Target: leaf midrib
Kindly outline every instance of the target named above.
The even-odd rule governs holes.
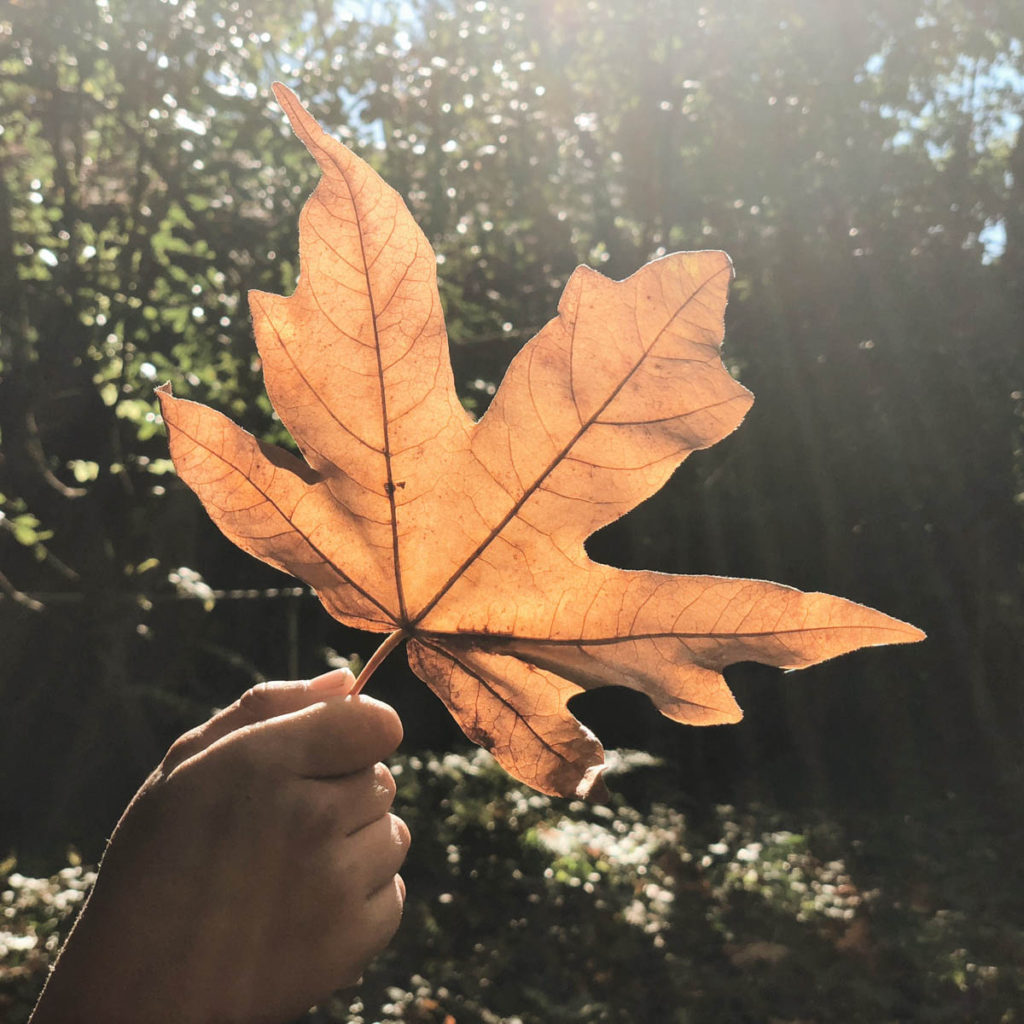
[[[397,624],[408,633],[416,624],[410,622],[405,599],[401,561],[394,476],[384,368],[374,291],[364,242],[363,223],[353,187],[345,170],[327,146],[321,148],[344,181],[355,220],[360,249],[360,259],[365,282],[374,339],[374,348],[377,365],[382,423],[383,451],[386,475],[385,495],[389,505],[392,543],[392,553],[398,606]]]

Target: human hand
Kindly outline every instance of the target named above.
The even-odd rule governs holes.
[[[345,669],[305,682],[262,684],[175,743],[123,814],[103,858],[95,887],[58,961],[32,1019],[32,1024],[87,1022],[280,1022],[295,1017],[339,986],[356,983],[366,963],[387,944],[397,928],[406,891],[398,872],[410,840],[403,821],[388,813],[396,790],[389,770],[377,762],[397,748],[403,732],[393,709],[366,696],[347,698],[355,680]]]

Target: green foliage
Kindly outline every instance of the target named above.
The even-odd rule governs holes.
[[[1024,996],[1024,931],[1019,927],[1013,844],[976,836],[992,871],[1010,870],[1003,892],[968,888],[943,873],[959,849],[958,828],[975,828],[969,809],[958,807],[944,834],[925,834],[893,819],[866,821],[856,838],[828,821],[801,825],[765,808],[720,806],[706,820],[692,823],[668,803],[632,804],[619,795],[606,807],[548,799],[510,784],[485,753],[404,761],[398,775],[400,812],[410,824],[416,849],[405,873],[412,896],[397,944],[372,968],[358,1006],[329,1020],[439,1022],[450,1016],[468,1024],[542,1020],[547,1022],[805,1020],[830,1022],[1009,1020]],[[624,752],[613,759],[614,788],[629,789],[629,773],[642,775],[642,792],[661,774],[646,755]]]
[[[1020,927],[1019,894],[1001,871],[1017,872],[1015,847],[976,830],[968,809],[949,808],[944,833],[893,820],[866,821],[856,838],[831,823],[796,826],[776,811],[719,806],[708,819],[695,824],[664,802],[635,807],[620,796],[607,808],[545,798],[514,784],[482,750],[467,756],[403,757],[393,766],[399,786],[399,811],[411,826],[415,848],[404,870],[409,896],[402,928],[392,947],[371,967],[357,996],[340,994],[309,1016],[308,1021],[395,1024],[515,1024],[519,1022],[717,1022],[795,1020],[851,1024],[886,1021],[1011,1021],[1024,996],[1024,929]],[[23,1019],[63,927],[93,875],[71,866],[48,880],[6,875],[0,1001],[12,1024]],[[971,887],[950,868],[963,850],[962,829],[971,830],[974,853],[1003,884]],[[622,753],[611,760],[617,786],[629,788],[631,776],[659,775],[646,754]]]
[[[48,878],[27,877],[16,870],[16,863],[12,857],[0,864],[0,875],[3,879],[0,897],[0,1015],[12,1024],[26,1020],[38,996],[47,973],[76,910],[80,905],[96,877],[95,871],[83,867],[73,852],[67,866]]]

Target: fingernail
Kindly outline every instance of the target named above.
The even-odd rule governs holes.
[[[352,672],[347,668],[341,668],[332,670],[310,680],[308,684],[310,689],[320,692],[332,691],[340,694],[349,693],[355,684],[355,678]]]

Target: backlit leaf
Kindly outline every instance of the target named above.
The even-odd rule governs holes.
[[[736,722],[742,715],[721,674],[724,666],[744,660],[797,669],[863,646],[921,640],[920,630],[856,603],[766,582],[622,570],[595,563],[584,553],[585,538],[656,492],[691,451],[712,445],[738,427],[753,397],[726,372],[719,355],[731,262],[721,251],[674,253],[617,282],[582,266],[571,276],[553,319],[517,354],[485,415],[475,423],[455,393],[431,247],[397,194],[365,163],[322,131],[288,90],[275,88],[296,132],[324,172],[300,219],[301,278],[291,297],[253,291],[250,302],[268,395],[302,451],[302,459],[260,442],[217,412],[159,390],[175,465],[224,533],[241,548],[312,585],[331,614],[348,625],[406,640],[411,668],[443,699],[470,738],[487,747],[512,774],[546,793],[599,795],[603,748],[565,706],[571,696],[597,686],[622,685],[643,691],[668,718],[695,726]]]

